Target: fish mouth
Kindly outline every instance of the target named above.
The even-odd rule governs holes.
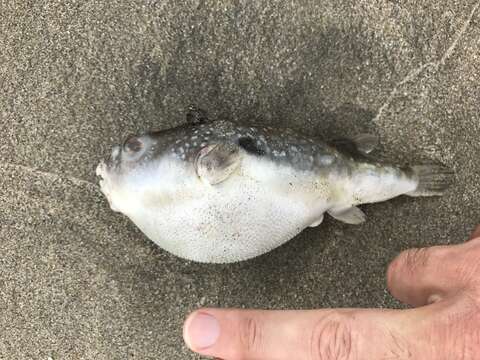
[[[102,159],[98,165],[97,164],[96,171],[96,175],[99,179],[99,185],[102,192],[107,198],[110,196],[106,195],[109,193],[108,188],[109,190],[108,181],[109,178],[108,173],[108,167],[107,163],[103,160]]]
[[[101,160],[99,164],[97,165],[96,170],[96,175],[102,179],[105,180],[109,175],[109,171],[114,168],[119,166],[120,160],[120,152],[121,154],[120,145],[119,147],[118,145],[113,147],[110,155],[106,161],[105,160]]]
[[[106,171],[107,165],[105,161],[103,160],[102,159],[98,165],[97,165],[95,173],[96,173],[96,176],[100,178],[100,184],[106,177]]]
[[[116,147],[112,150],[112,154],[107,161],[101,160],[97,166],[95,171],[96,175],[99,179],[99,185],[101,191],[107,199],[112,210],[118,211],[114,205],[113,206],[112,196],[114,192],[114,187],[113,180],[112,172],[117,164],[119,152]]]

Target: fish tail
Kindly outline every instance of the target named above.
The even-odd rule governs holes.
[[[417,186],[415,190],[408,193],[406,195],[415,197],[420,196],[442,196],[448,188],[452,185],[454,177],[454,172],[446,167],[439,165],[418,165],[416,166],[412,166],[404,170],[414,179],[417,181]]]

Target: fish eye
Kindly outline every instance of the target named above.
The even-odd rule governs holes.
[[[131,136],[128,136],[123,145],[123,149],[127,152],[132,153],[136,153],[143,149],[144,144],[143,143],[140,138],[134,135],[129,135]]]

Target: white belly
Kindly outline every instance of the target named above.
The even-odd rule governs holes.
[[[263,254],[281,245],[295,236],[305,228],[319,221],[327,207],[324,194],[319,189],[319,183],[308,177],[301,177],[287,169],[280,169],[275,165],[271,168],[251,159],[243,162],[240,172],[222,183],[215,185],[206,184],[186,171],[182,174],[169,163],[167,169],[156,169],[150,174],[141,174],[135,179],[130,179],[129,184],[123,186],[124,198],[112,198],[116,208],[130,218],[147,236],[161,247],[178,256],[195,261],[221,263],[240,261]],[[163,176],[157,187],[152,179],[163,173],[176,174],[176,177],[168,180]],[[184,189],[182,193],[177,192],[179,188]]]
[[[257,185],[252,181],[239,188],[212,189],[200,198],[177,203],[174,202],[160,208],[150,207],[129,215],[132,220],[146,235],[160,246],[175,255],[195,261],[220,263],[239,261],[260,255],[288,241],[311,223],[308,209],[302,203],[270,193],[266,187]]]

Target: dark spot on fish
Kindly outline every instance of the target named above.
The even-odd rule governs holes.
[[[261,148],[258,144],[253,138],[249,137],[241,137],[237,140],[240,147],[241,147],[249,153],[255,154],[256,155],[261,156],[265,155],[265,150]]]

